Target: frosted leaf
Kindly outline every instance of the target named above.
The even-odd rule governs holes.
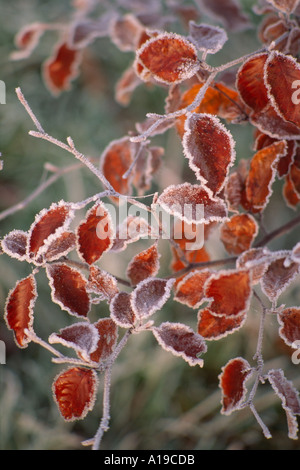
[[[174,323],[166,322],[157,327],[153,328],[152,331],[155,337],[162,348],[172,353],[173,355],[181,357],[192,366],[199,365],[201,368],[203,365],[203,360],[200,356],[207,351],[207,347],[203,338],[189,327],[180,323]]]

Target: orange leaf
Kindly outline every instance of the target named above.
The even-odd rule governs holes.
[[[251,215],[247,214],[238,214],[231,217],[229,221],[224,222],[221,228],[220,238],[224,245],[228,253],[233,254],[240,254],[251,247],[251,245],[258,232],[258,225],[255,219]]]
[[[174,33],[163,33],[150,39],[143,44],[137,51],[135,65],[137,73],[142,80],[146,81],[152,76],[158,81],[163,83],[170,84],[179,83],[193,76],[199,68],[199,62],[197,58],[197,51],[194,45],[184,37]]]
[[[238,270],[229,270],[225,271],[220,271],[212,275],[208,280],[205,286],[205,296],[212,299],[208,307],[213,314],[218,315],[231,316],[240,315],[247,311],[250,303],[251,293],[251,279],[248,271]]]
[[[58,95],[59,93],[70,89],[70,82],[77,77],[79,65],[81,58],[81,51],[78,49],[72,49],[65,43],[59,43],[56,47],[53,56],[46,61],[43,66],[43,73],[45,82],[50,91],[55,95]]]
[[[154,244],[147,249],[136,255],[130,262],[127,268],[126,274],[130,280],[132,285],[135,285],[147,278],[151,276],[155,277],[158,272],[159,268],[159,259],[160,255],[157,249],[157,244]]]
[[[235,332],[238,329],[244,324],[246,318],[246,314],[232,317],[218,316],[212,314],[208,308],[200,310],[198,314],[198,333],[202,336],[207,340],[217,340]]]
[[[245,183],[245,193],[247,201],[245,208],[249,209],[253,212],[261,212],[266,207],[272,192],[272,184],[274,181],[276,173],[277,164],[280,158],[286,154],[287,148],[286,141],[280,141],[272,144],[258,151],[251,160],[249,173]]]

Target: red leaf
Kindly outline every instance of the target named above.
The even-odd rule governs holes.
[[[247,201],[247,209],[249,209],[253,212],[262,211],[266,206],[270,198],[272,191],[272,185],[274,181],[276,173],[277,164],[280,158],[287,154],[287,145],[285,141],[279,141],[281,142],[276,142],[258,151],[251,160],[249,173],[245,185],[245,193]]]
[[[174,323],[166,322],[157,327],[153,328],[152,331],[160,346],[167,351],[170,351],[173,355],[181,357],[192,366],[199,365],[201,368],[203,365],[203,359],[200,358],[200,355],[206,352],[207,348],[203,338],[189,327],[180,323]]]
[[[197,58],[197,51],[194,45],[182,36],[174,33],[162,33],[157,36],[150,39],[143,44],[137,51],[135,65],[137,73],[143,81],[147,81],[152,75],[157,81],[168,84],[179,83],[193,76],[199,68],[199,62]]]
[[[268,371],[268,377],[269,381],[277,396],[281,399],[283,408],[286,412],[290,439],[297,439],[298,428],[296,416],[300,414],[300,404],[299,393],[294,387],[293,383],[287,380],[282,370],[281,369],[275,370],[273,369]]]
[[[2,250],[11,257],[16,258],[20,261],[26,260],[26,249],[28,237],[28,233],[21,230],[13,230],[6,235],[1,242]]]
[[[266,86],[264,77],[265,73],[265,66],[269,56],[269,53],[261,53],[248,58],[240,68],[237,75],[237,88],[244,103],[251,108],[250,117],[250,122],[262,132],[267,134],[272,137],[279,139],[294,139],[299,138],[300,130],[294,123],[285,121],[277,112],[269,100],[268,90]]]
[[[300,77],[300,65],[296,60],[290,56],[287,56],[277,51],[272,51],[265,65],[265,81],[268,91],[268,95],[277,113],[284,119],[293,123],[298,126],[300,126],[300,114],[297,96],[297,87],[299,90],[299,84],[295,89],[293,85],[299,83]]]
[[[155,278],[149,278],[139,283],[131,295],[131,304],[132,308],[136,315],[140,318],[146,318],[152,315],[156,311],[161,309],[170,296],[172,287],[174,283],[174,279],[167,280]]]
[[[222,391],[222,408],[221,413],[227,415],[239,408],[239,407],[243,402],[246,396],[247,392],[245,385],[245,383],[251,373],[251,369],[249,363],[244,359],[240,357],[232,359],[222,368],[222,372],[219,376],[219,384]]]
[[[204,286],[207,280],[213,272],[207,269],[203,269],[199,271],[193,271],[188,274],[181,279],[176,285],[174,300],[187,305],[192,308],[198,308],[206,299],[204,292]]]
[[[235,332],[237,330],[242,327],[246,319],[246,314],[231,317],[219,316],[213,315],[208,308],[199,311],[198,316],[198,333],[202,336],[207,340],[217,340]]]
[[[88,290],[102,296],[110,301],[111,301],[114,296],[118,294],[119,290],[117,284],[117,280],[110,274],[102,270],[96,266],[90,266],[90,273],[88,281]]]
[[[64,310],[73,315],[81,317],[86,317],[90,309],[90,300],[87,291],[87,281],[79,271],[63,263],[48,265],[46,269],[49,280],[52,293],[52,300],[59,305]]]
[[[72,421],[78,419],[82,419],[87,415],[88,411],[92,410],[94,405],[98,384],[97,376],[95,371],[79,367],[73,367],[61,372],[55,379],[52,388],[55,400],[63,417],[67,421]]]
[[[271,302],[277,302],[278,298],[296,277],[299,273],[299,264],[292,262],[289,258],[289,252],[284,253],[279,252],[278,259],[270,263],[268,268],[261,280],[261,286],[262,290]]]
[[[130,262],[127,268],[126,272],[127,276],[130,280],[132,285],[135,285],[149,277],[155,277],[159,270],[160,265],[159,262],[160,255],[157,249],[157,243],[144,250],[135,256]]]
[[[73,216],[70,205],[62,201],[57,204],[53,203],[49,209],[43,209],[40,213],[36,215],[34,223],[31,226],[29,233],[28,248],[27,246],[28,256],[38,258],[40,249],[42,250],[49,237],[57,232],[56,231],[62,227],[66,228],[70,222],[70,221]]]
[[[59,334],[53,333],[50,335],[48,340],[50,344],[59,343],[67,347],[73,348],[85,361],[89,361],[89,356],[91,352],[95,351],[98,343],[99,337],[98,331],[96,327],[86,322],[82,323],[76,323],[70,326],[64,328],[60,330]]]
[[[247,214],[238,214],[231,217],[229,221],[224,222],[222,226],[221,225],[220,239],[224,245],[228,253],[233,254],[240,254],[249,249],[258,232],[258,225],[255,219],[251,215]]]
[[[214,274],[210,277],[205,285],[205,297],[212,299],[208,307],[212,313],[216,315],[233,316],[240,315],[246,312],[249,307],[251,296],[251,278],[248,271],[242,270],[230,270],[226,271],[220,271]]]
[[[69,90],[71,81],[77,77],[79,70],[79,66],[82,55],[80,49],[73,49],[68,46],[66,42],[57,44],[52,57],[51,57],[43,64],[43,74],[45,82],[49,90],[55,95],[57,95],[63,91]]]
[[[294,347],[293,344],[295,341],[299,341],[300,337],[300,308],[296,307],[290,307],[281,311],[278,315],[278,319],[280,326],[279,333],[281,337],[288,346]]]
[[[117,341],[118,333],[117,326],[115,322],[110,318],[102,318],[96,323],[94,323],[94,327],[98,330],[99,338],[97,346],[95,351],[91,352],[90,357],[91,360],[98,363],[101,361],[105,361],[112,353],[115,347]]]
[[[77,229],[77,251],[82,260],[89,264],[93,264],[107,251],[111,248],[113,241],[113,227],[111,218],[109,213],[102,202],[97,203],[87,212],[85,221],[81,222]]]
[[[17,345],[21,348],[26,348],[30,340],[24,330],[32,330],[33,320],[33,310],[37,296],[35,276],[31,275],[17,282],[14,288],[9,292],[5,307],[5,318],[8,328],[14,331],[15,340]]]
[[[229,170],[235,159],[234,141],[230,133],[217,118],[206,114],[202,114],[192,113],[187,119],[185,123],[185,131],[183,139],[183,147],[186,158],[188,158],[190,167],[195,173],[197,178],[215,194],[219,193],[223,189]]]
[[[135,153],[136,144],[132,143],[129,137],[126,136],[122,138],[112,141],[106,148],[102,154],[100,160],[100,164],[101,170],[106,178],[117,192],[121,194],[131,194],[132,189],[131,185],[132,175],[128,178],[123,178],[124,173],[128,170],[133,160]]]
[[[264,66],[268,57],[268,53],[261,53],[253,56],[246,60],[240,68],[237,75],[237,88],[244,103],[254,111],[259,112],[267,106],[269,102],[267,91],[264,81]]]
[[[111,316],[115,323],[121,327],[126,328],[130,328],[135,324],[136,316],[132,308],[131,303],[131,295],[126,292],[119,292],[112,300],[110,304],[110,312]]]
[[[195,45],[199,50],[205,52],[209,54],[214,54],[221,50],[228,39],[227,35],[225,30],[219,27],[205,24],[197,24],[193,21],[189,21],[189,38]]]
[[[165,211],[172,215],[176,216],[180,219],[190,224],[194,223],[198,224],[202,223],[207,224],[214,221],[219,222],[227,218],[227,213],[226,206],[223,200],[217,197],[213,197],[208,189],[200,185],[192,185],[188,183],[177,185],[173,185],[166,188],[158,198],[157,203],[161,205]]]

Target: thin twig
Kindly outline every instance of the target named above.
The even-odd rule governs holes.
[[[110,396],[111,382],[112,368],[118,356],[126,344],[131,334],[131,329],[126,331],[126,332],[119,343],[114,350],[111,356],[108,361],[107,368],[105,372],[104,380],[103,401],[103,412],[101,421],[97,431],[93,439],[86,442],[85,441],[85,445],[92,445],[92,450],[98,450],[100,447],[102,438],[104,433],[109,429],[110,411]]]
[[[99,450],[99,449],[103,435],[109,429],[110,411],[110,395],[111,381],[112,369],[110,366],[106,371],[104,377],[103,405],[103,412],[99,427],[95,436],[94,435],[92,450]]]
[[[265,236],[258,242],[254,245],[255,248],[262,247],[266,245],[275,239],[289,232],[298,225],[300,224],[300,215],[298,215],[298,216],[282,226],[277,229],[276,229]]]
[[[252,402],[250,406],[249,406],[259,425],[261,426],[262,430],[263,433],[266,439],[268,439],[272,438],[272,436],[268,428],[262,420],[259,415]]]
[[[82,165],[77,163],[77,164],[72,165],[62,168],[52,175],[39,186],[27,197],[23,200],[0,213],[0,221],[11,215],[23,209],[30,203],[35,199],[44,191],[50,186],[52,185],[60,178],[64,175],[81,167]]]

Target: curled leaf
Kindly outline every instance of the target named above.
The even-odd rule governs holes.
[[[203,360],[200,356],[207,351],[206,343],[200,335],[196,333],[189,327],[180,323],[174,323],[166,322],[157,327],[153,328],[152,331],[160,346],[167,351],[170,351],[173,355],[181,357],[192,366],[199,365],[201,368],[203,365]]]
[[[33,310],[37,296],[35,276],[31,275],[17,282],[15,286],[9,293],[6,301],[4,318],[9,329],[14,331],[15,340],[17,345],[21,348],[26,348],[30,340],[26,334],[26,330],[32,330],[33,320]]]
[[[222,408],[221,413],[227,415],[239,408],[245,399],[247,391],[245,384],[251,372],[251,368],[248,362],[244,358],[239,357],[232,359],[222,368],[222,372],[219,376],[219,385],[222,391]]]
[[[47,274],[50,284],[53,302],[57,303],[62,309],[73,315],[80,317],[86,317],[90,309],[90,300],[87,291],[87,281],[77,269],[70,267],[64,263],[48,265],[46,269]]]

